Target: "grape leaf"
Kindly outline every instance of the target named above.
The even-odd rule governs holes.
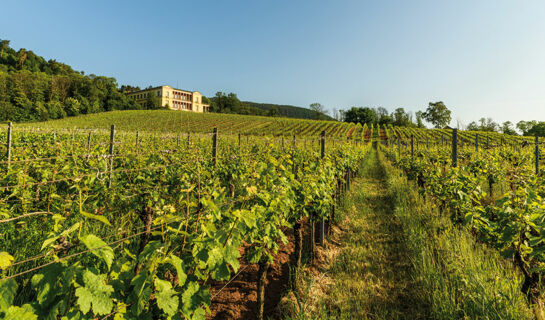
[[[155,281],[155,290],[156,288],[155,296],[157,300],[157,304],[159,308],[172,317],[177,311],[178,305],[179,303],[179,299],[175,290],[173,290],[171,283],[167,281],[156,278]]]
[[[178,257],[173,254],[171,254],[169,259],[170,263],[174,266],[177,272],[178,280],[178,285],[181,286],[186,282],[187,276],[183,269],[182,260]]]
[[[6,280],[0,281],[0,312],[5,311],[12,305],[17,289],[18,285],[14,279],[10,279]]]
[[[105,242],[93,234],[90,234],[80,238],[81,241],[85,244],[88,249],[92,250],[91,253],[100,258],[104,260],[110,270],[110,268],[114,258],[114,253],[111,247],[107,246]]]
[[[27,304],[25,304],[21,307],[15,306],[10,306],[5,315],[4,320],[22,320],[20,319],[29,320],[37,320],[38,318],[33,309],[31,305]]]
[[[91,308],[95,315],[104,315],[109,313],[113,307],[113,303],[110,295],[114,290],[112,286],[105,284],[106,275],[95,275],[93,272],[86,270],[83,275],[83,279],[85,286],[77,288],[75,293],[78,298],[77,302],[80,307],[80,309],[84,314],[88,313]]]
[[[111,225],[107,218],[101,215],[98,215],[90,213],[83,211],[79,212],[84,216],[92,219],[97,220],[109,226],[111,226]]]
[[[0,252],[0,269],[5,269],[11,265],[13,260],[14,260],[14,257],[9,254],[10,253],[4,252]]]

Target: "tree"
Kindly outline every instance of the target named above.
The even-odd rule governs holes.
[[[409,126],[413,123],[410,119],[410,115],[409,114],[405,112],[404,108],[397,108],[394,112],[392,116],[394,120],[394,124],[398,126]]]
[[[148,93],[146,98],[145,107],[148,109],[158,109],[162,107],[161,105],[161,101],[157,95],[152,92],[153,93]]]
[[[516,130],[515,130],[513,125],[512,122],[508,121],[507,121],[502,124],[501,129],[502,133],[510,135],[517,135]]]
[[[521,131],[524,136],[528,135],[528,133],[534,126],[538,124],[538,122],[534,120],[530,121],[519,121],[516,125],[517,128]]]
[[[433,124],[436,128],[440,128],[444,127],[450,123],[451,119],[451,111],[446,107],[442,101],[439,101],[434,103],[430,102],[426,111],[422,114],[424,119],[429,122]]]
[[[394,119],[393,119],[388,112],[388,110],[382,107],[378,107],[376,110],[377,115],[378,119],[378,123],[381,125],[387,125],[392,124],[394,123]]]
[[[526,135],[530,136],[534,136],[545,137],[545,122],[540,122],[534,125],[528,130]]]
[[[466,129],[472,131],[477,131],[494,132],[499,130],[497,129],[501,129],[499,125],[495,122],[494,122],[492,118],[483,118],[485,117],[478,119],[478,122],[473,121],[469,123]]]
[[[312,103],[311,105],[310,103],[310,108],[313,112],[316,119],[317,120],[322,119],[323,117],[326,113],[325,107],[319,103]]]
[[[9,46],[10,40],[1,40],[0,45],[0,58],[3,58],[4,54],[4,52]]]
[[[373,124],[377,123],[377,114],[375,110],[367,107],[363,108],[359,107],[353,107],[344,113],[344,121],[347,122],[366,124]]]
[[[418,111],[415,113],[416,117],[416,124],[418,128],[425,128],[425,124],[424,126],[422,119],[423,119],[423,113],[422,111]]]

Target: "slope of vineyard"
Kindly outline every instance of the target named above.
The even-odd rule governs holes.
[[[59,129],[74,128],[83,129],[87,128],[98,129],[109,129],[110,125],[114,124],[118,130],[129,131],[135,131],[193,133],[200,133],[211,132],[214,127],[223,133],[240,133],[246,135],[283,135],[288,136],[292,135],[317,136],[324,129],[329,136],[344,137],[352,137],[352,128],[358,128],[358,125],[335,121],[322,121],[286,118],[280,118],[229,114],[184,112],[169,110],[128,110],[126,111],[115,111],[86,115],[44,122],[39,122],[21,125],[32,128],[48,128]]]

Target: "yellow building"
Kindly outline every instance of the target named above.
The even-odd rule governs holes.
[[[161,106],[176,110],[199,112],[209,112],[209,105],[203,103],[202,98],[203,98],[201,93],[197,91],[189,91],[173,88],[167,85],[163,86],[157,87],[127,93],[127,96],[135,100],[145,106],[149,96],[154,94],[160,102]]]

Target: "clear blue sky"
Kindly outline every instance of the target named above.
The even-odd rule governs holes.
[[[382,106],[392,111],[399,106],[411,111],[423,110],[430,101],[443,100],[453,112],[453,125],[458,120],[465,124],[486,115],[499,122],[535,119],[545,121],[545,1],[541,0],[363,1],[303,1],[265,0],[243,1],[165,1],[158,3],[138,1],[38,1],[3,0],[1,5],[0,38],[11,40],[12,47],[30,49],[44,57],[57,59],[85,72],[116,77],[119,83],[143,86],[168,84],[213,95],[217,91],[235,92],[242,100],[306,106],[313,102],[320,102],[330,109],[345,109],[351,106]]]

